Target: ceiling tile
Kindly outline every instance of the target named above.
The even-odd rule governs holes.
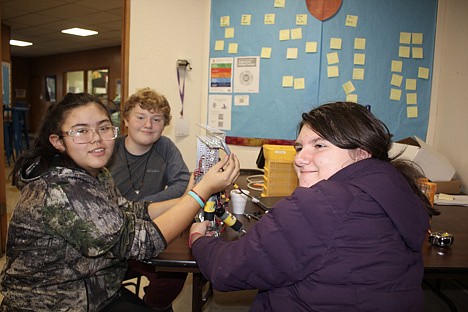
[[[11,47],[12,56],[32,57],[106,47],[117,46],[121,44],[122,10],[123,0],[0,0],[1,22],[11,27],[11,38],[30,41],[35,45],[25,48]],[[88,37],[78,37],[62,34],[60,30],[72,27],[82,27],[99,31],[99,35]]]

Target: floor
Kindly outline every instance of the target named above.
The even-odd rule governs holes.
[[[247,312],[257,291],[242,291],[225,293],[214,291],[213,295],[203,307],[202,312],[216,312],[220,311],[227,312]],[[444,294],[452,300],[457,308],[458,312],[468,312],[468,280],[460,280],[456,281],[448,280],[443,280],[441,288]],[[426,284],[423,284],[424,292],[424,312],[447,312],[451,311],[447,304],[442,301],[435,293],[430,290]],[[173,308],[175,312],[182,312],[191,311],[192,274],[189,274],[183,290],[173,303]],[[11,215],[20,193],[15,187],[11,186],[11,181],[9,178],[6,185],[7,197],[7,215]],[[141,290],[147,284],[147,279],[143,277]],[[0,258],[0,269],[5,261],[5,256]],[[8,178],[10,168],[6,168],[6,175]],[[435,281],[429,281],[433,286]],[[140,297],[144,294],[140,291]],[[0,293],[0,301],[2,297]]]

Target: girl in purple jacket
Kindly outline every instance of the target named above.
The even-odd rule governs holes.
[[[303,115],[295,145],[296,152],[295,165],[300,184],[292,195],[281,201],[238,241],[226,242],[219,238],[205,236],[207,223],[195,223],[191,229],[192,252],[204,276],[212,282],[214,289],[224,291],[259,289],[250,311],[421,311],[423,303],[422,279],[424,270],[421,248],[429,227],[430,215],[436,213],[417,186],[417,179],[423,176],[418,167],[410,162],[389,157],[388,152],[391,146],[391,136],[386,126],[360,104],[338,102],[320,106]]]

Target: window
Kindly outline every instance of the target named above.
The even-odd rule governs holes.
[[[64,93],[74,93],[87,92],[84,88],[84,72],[82,71],[74,71],[70,72],[66,72],[66,92]]]
[[[100,69],[96,70],[87,70],[87,92],[97,96],[103,100],[108,98],[108,69]]]
[[[89,69],[91,70],[75,71],[66,72],[65,78],[66,80],[66,93],[75,93],[86,92],[97,96],[103,100],[108,100],[108,69]]]

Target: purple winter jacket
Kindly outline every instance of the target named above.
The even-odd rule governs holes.
[[[421,284],[423,276],[422,245],[429,227],[429,217],[421,201],[413,192],[402,175],[390,164],[374,159],[366,159],[345,167],[327,180],[322,181],[309,188],[298,187],[291,196],[280,201],[272,211],[264,216],[246,235],[237,241],[226,242],[219,238],[203,237],[195,241],[192,247],[192,253],[205,277],[212,282],[214,289],[221,291],[232,291],[246,289],[259,289],[250,311],[422,311],[423,295]]]

